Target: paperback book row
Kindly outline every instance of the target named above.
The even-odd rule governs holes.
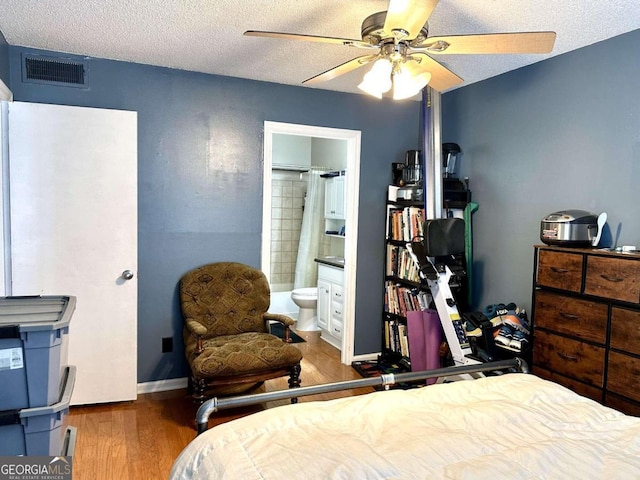
[[[388,239],[409,242],[417,238],[421,238],[423,234],[423,223],[426,217],[424,208],[410,206],[402,208],[390,208],[388,216]]]
[[[386,261],[387,259],[386,272],[386,276],[393,276],[413,282],[420,283],[419,270],[417,265],[407,248],[399,245],[387,244],[387,250]]]
[[[419,311],[428,309],[431,302],[431,295],[427,292],[418,289],[405,287],[397,284],[391,281],[385,281],[385,311],[392,314],[406,317],[406,311]]]
[[[394,319],[385,319],[385,347],[391,351],[399,353],[404,357],[410,358],[407,325]]]

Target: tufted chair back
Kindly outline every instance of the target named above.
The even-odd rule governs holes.
[[[180,285],[180,299],[186,328],[204,339],[225,335],[231,335],[249,332],[266,332],[264,314],[270,306],[270,291],[267,279],[261,271],[240,263],[230,262],[222,262],[203,266],[189,272],[182,277]]]

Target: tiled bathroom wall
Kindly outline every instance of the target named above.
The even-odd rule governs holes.
[[[293,287],[298,247],[302,222],[304,198],[306,190],[306,181],[300,179],[300,172],[274,170],[272,178],[272,193],[271,270],[271,287],[273,292],[284,291],[290,291]]]

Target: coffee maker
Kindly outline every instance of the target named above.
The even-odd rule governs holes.
[[[462,152],[460,146],[455,143],[443,143],[442,148],[443,190],[443,206],[447,209],[464,209],[471,200],[471,194],[469,187],[468,178],[465,178],[464,183],[456,176],[456,171],[458,164],[458,158]]]
[[[397,195],[398,199],[410,201],[418,201],[423,200],[423,164],[421,158],[421,150],[410,150],[406,152],[405,161],[402,171],[402,178],[400,182],[400,188]]]

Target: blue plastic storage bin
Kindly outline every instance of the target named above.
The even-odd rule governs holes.
[[[62,455],[65,446],[65,442],[68,430],[68,419],[69,407],[76,376],[76,366],[69,366],[64,369],[63,380],[64,388],[58,402],[50,406],[0,412],[0,455],[4,456],[27,455],[54,456]]]
[[[63,389],[61,377],[67,363],[66,350],[63,346],[69,331],[69,325],[77,300],[72,296],[33,296],[31,297],[0,297],[0,383],[4,388],[0,388],[0,411],[48,406],[57,402]]]

